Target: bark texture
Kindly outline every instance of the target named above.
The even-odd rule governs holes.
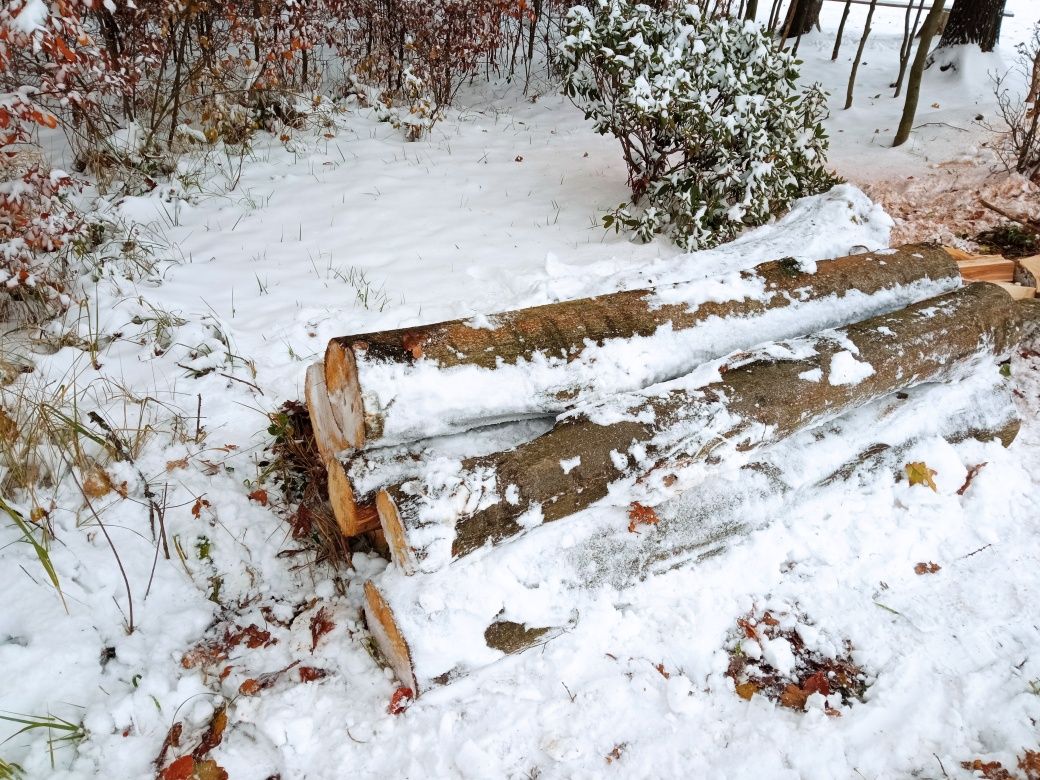
[[[736,358],[721,369],[721,379],[703,385],[679,380],[588,407],[563,418],[550,432],[510,451],[462,461],[453,473],[443,471],[389,487],[380,493],[377,506],[394,561],[404,573],[435,570],[478,549],[520,535],[532,527],[571,515],[607,496],[612,485],[637,479],[651,502],[668,495],[685,470],[716,459],[729,450],[743,451],[773,442],[883,396],[925,382],[946,379],[984,353],[1003,353],[1018,341],[1028,320],[1037,320],[1037,301],[1013,301],[1006,292],[992,284],[979,283],[845,328],[789,342],[768,345]]]
[[[701,363],[758,341],[766,324],[775,338],[791,337],[867,317],[958,286],[957,267],[941,248],[912,244],[890,253],[858,255],[819,263],[811,274],[792,259],[775,261],[720,279],[624,292],[530,308],[473,320],[461,320],[333,339],[325,352],[325,380],[339,430],[351,447],[402,442],[451,433],[502,420],[557,413],[577,403],[637,389],[687,373]],[[434,397],[437,414],[416,415],[418,406],[430,407]],[[632,345],[642,350],[638,360],[632,360]],[[664,338],[656,345],[638,341],[651,338]]]
[[[723,551],[733,542],[831,484],[864,479],[902,479],[908,450],[919,440],[940,435],[953,443],[970,437],[1010,445],[1018,425],[1010,392],[991,360],[983,371],[958,385],[931,384],[880,401],[763,451],[754,463],[720,474],[658,508],[659,523],[629,534],[623,509],[598,513],[594,522],[568,531],[569,547],[562,548],[563,529],[529,537],[519,544],[428,577],[408,578],[388,573],[378,584],[366,583],[366,612],[375,642],[402,682],[418,694],[474,671],[498,659],[547,642],[574,624],[584,594],[599,592],[605,584],[621,592],[666,570],[694,564]],[[540,575],[549,565],[552,577]]]
[[[824,0],[794,0],[789,8],[785,22],[786,38],[795,37],[809,33],[813,28],[819,24],[819,16]]]
[[[999,40],[1006,0],[956,0],[952,8],[940,41],[940,47],[971,43],[980,45],[983,52],[992,52]]]

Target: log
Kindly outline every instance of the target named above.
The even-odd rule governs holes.
[[[322,362],[317,362],[308,367],[305,378],[305,399],[317,448],[320,456],[327,464],[341,452],[349,448],[350,444],[343,435],[329,402]]]
[[[956,266],[941,248],[914,245],[804,265],[792,258],[766,263],[746,271],[698,281],[563,302],[495,315],[333,339],[325,352],[325,377],[332,408],[344,436],[352,447],[397,443],[457,432],[498,421],[558,413],[576,404],[634,390],[686,374],[700,364],[766,338],[786,338],[862,319],[954,288],[960,284]]]
[[[737,354],[686,377],[575,410],[561,418],[550,432],[510,451],[439,466],[420,479],[392,485],[379,493],[376,506],[396,565],[406,573],[438,570],[453,560],[584,509],[607,496],[653,505],[702,475],[704,464],[773,442],[883,396],[928,381],[938,381],[968,369],[982,355],[1007,352],[1037,315],[1038,301],[1015,301],[996,285],[980,283],[854,325]]]
[[[351,537],[381,528],[375,506],[376,492],[386,485],[419,476],[439,459],[472,457],[513,448],[546,432],[552,427],[553,418],[535,418],[481,428],[451,436],[444,436],[404,445],[355,451],[347,456],[327,461],[329,503],[344,535]]]
[[[365,585],[365,613],[377,647],[403,684],[419,694],[530,647],[547,642],[573,626],[576,617],[588,616],[596,594],[617,593],[626,602],[640,582],[680,566],[689,566],[723,551],[736,540],[785,515],[795,518],[798,507],[831,485],[843,492],[842,483],[903,477],[911,445],[941,437],[953,443],[972,437],[985,441],[995,438],[1008,447],[1018,426],[1010,393],[993,360],[958,384],[929,384],[875,402],[760,451],[753,463],[718,470],[711,480],[657,507],[658,523],[630,534],[625,509],[608,507],[582,513],[573,523],[555,525],[496,551],[496,555],[472,557],[442,571],[420,577],[407,577],[391,569]]]
[[[960,273],[965,281],[1013,282],[1015,270],[1015,264],[1013,260],[1006,259],[1000,255],[984,255],[957,262]]]

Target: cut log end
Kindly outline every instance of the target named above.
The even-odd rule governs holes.
[[[407,574],[413,574],[417,569],[410,546],[407,541],[407,534],[395,501],[387,490],[380,490],[376,498],[376,506],[378,517],[384,533],[389,550],[391,559],[400,570]]]
[[[329,500],[339,527],[345,536],[352,537],[379,528],[379,519],[374,504],[358,502],[343,463],[334,459],[327,462]]]
[[[321,363],[317,362],[311,365],[306,372],[305,387],[305,399],[317,448],[323,460],[328,461],[333,458],[341,451],[350,447],[339,426],[328,398],[325,378]]]
[[[337,340],[329,341],[324,360],[324,376],[331,407],[342,434],[350,447],[359,448],[364,445],[366,438],[364,418],[364,409],[358,377],[356,360],[352,349]]]
[[[403,685],[411,689],[416,696],[420,693],[415,679],[410,650],[397,624],[390,607],[376,586],[372,581],[366,581],[364,587],[365,600],[364,609],[369,630],[377,648]]]

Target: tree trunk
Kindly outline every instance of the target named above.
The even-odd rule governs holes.
[[[993,51],[999,39],[1006,0],[955,0],[939,44],[942,47],[964,44],[979,44],[983,52]]]
[[[693,564],[725,550],[734,541],[781,515],[792,515],[803,500],[816,497],[821,489],[836,483],[883,479],[887,472],[901,473],[914,442],[939,436],[953,442],[972,437],[987,441],[997,436],[1006,447],[1014,437],[1018,425],[1010,392],[991,361],[962,383],[924,385],[900,397],[890,396],[767,449],[748,466],[723,469],[688,492],[658,507],[658,524],[641,526],[638,533],[629,532],[624,509],[606,508],[577,528],[551,527],[485,557],[473,559],[433,576],[408,578],[389,570],[376,582],[365,585],[365,612],[377,645],[401,682],[419,694],[561,634],[573,621],[573,609],[583,595],[607,588],[622,591],[664,571]]]
[[[893,85],[895,89],[893,97],[898,98],[901,94],[903,82],[912,49],[912,42],[916,38],[920,21],[920,16],[923,10],[925,0],[919,0],[911,23],[911,13],[914,9],[913,0],[909,1],[907,6],[904,23],[904,35],[900,50],[899,68],[896,80]]]
[[[847,0],[844,8],[837,32],[834,47],[833,47],[831,60],[833,61],[837,59],[842,41],[845,27],[852,5],[851,1]]]
[[[352,447],[397,443],[452,433],[505,420],[554,414],[578,403],[633,390],[688,373],[701,363],[769,338],[786,338],[850,322],[952,289],[959,284],[956,266],[940,248],[912,245],[887,254],[863,254],[802,267],[792,259],[767,263],[745,272],[653,289],[635,290],[470,319],[334,339],[329,343],[325,358],[325,376],[332,407],[343,437]]]
[[[1040,301],[1013,301],[1007,292],[990,283],[978,284],[840,329],[733,355],[722,365],[707,366],[689,376],[582,408],[560,419],[551,431],[511,451],[462,461],[456,469],[443,464],[424,478],[394,485],[378,493],[377,509],[394,561],[403,572],[433,571],[484,546],[498,544],[539,525],[567,517],[610,495],[649,505],[677,492],[704,463],[772,443],[875,399],[923,382],[947,379],[981,354],[1003,353],[1018,340],[1026,319],[1036,317]]]
[[[318,452],[323,461],[327,463],[334,459],[338,453],[350,448],[350,443],[343,435],[332,409],[327,392],[322,362],[317,362],[308,367],[305,377],[305,399]]]
[[[938,27],[939,21],[943,11],[944,0],[935,0],[921,28],[920,39],[917,53],[910,71],[904,108],[893,146],[897,147],[903,144],[908,139],[912,129],[920,93],[920,87],[932,40]]]
[[[811,31],[813,27],[819,25],[819,17],[822,6],[824,0],[792,0],[784,24],[785,38],[798,37]]]
[[[844,107],[847,111],[853,105],[854,87],[859,67],[871,29],[871,25],[876,6],[877,0],[871,0],[871,2],[866,19],[863,33],[859,43],[850,73],[847,89],[846,102]]]

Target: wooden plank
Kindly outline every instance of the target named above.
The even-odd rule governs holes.
[[[1015,262],[1004,258],[999,255],[984,255],[957,262],[962,278],[967,281],[1013,282],[1015,273]]]

